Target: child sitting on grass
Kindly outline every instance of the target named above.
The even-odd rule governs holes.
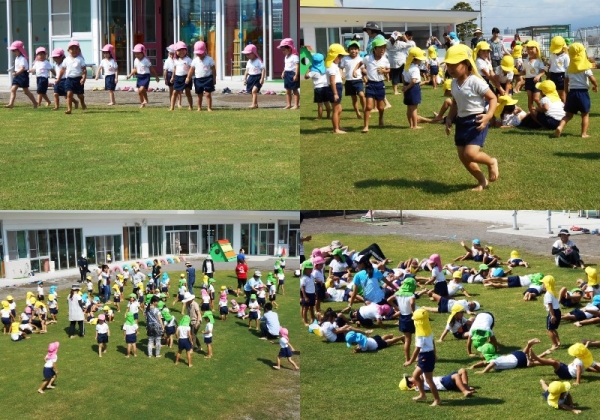
[[[537,366],[550,366],[554,369],[554,373],[562,380],[570,380],[575,379],[575,385],[579,385],[583,371],[600,373],[600,366],[593,361],[593,356],[587,347],[581,343],[576,343],[568,348],[568,354],[575,358],[569,365],[567,365],[557,360],[549,358],[544,358],[550,351],[544,352],[538,356],[530,348],[529,356],[533,364]]]

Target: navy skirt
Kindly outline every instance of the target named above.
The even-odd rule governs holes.
[[[116,75],[107,75],[104,77],[105,83],[105,90],[109,91],[113,91],[116,89],[115,76]]]
[[[212,75],[207,77],[201,78],[195,78],[194,81],[195,93],[199,95],[203,94],[205,92],[209,93],[215,91],[214,82]]]
[[[533,78],[525,78],[525,90],[530,91],[534,93],[538,93],[541,92],[540,90],[535,87],[536,83]]]
[[[171,84],[171,79],[173,74],[172,71],[167,71],[167,76],[165,80],[165,84],[168,86],[173,86],[172,82]]]
[[[412,315],[400,315],[399,326],[399,331],[405,333],[415,333],[415,327],[414,322],[412,318]]]
[[[143,87],[146,89],[148,89],[150,82],[150,74],[137,74],[137,78],[136,87],[138,88]]]
[[[549,75],[549,79],[554,82],[556,86],[556,90],[564,90],[564,82],[565,74],[564,72],[556,73],[550,72]]]
[[[24,72],[20,74],[14,77],[13,76],[13,80],[12,85],[17,85],[18,87],[25,88],[29,88],[30,85],[29,80],[29,74],[28,72]]]
[[[185,90],[190,89],[192,88],[192,84],[191,82],[187,84],[185,82],[187,76],[178,76],[176,75],[175,77],[173,86],[175,91],[181,92]]]
[[[37,87],[36,92],[39,94],[46,94],[48,89],[48,78],[44,77],[37,77]]]
[[[284,74],[284,88],[287,90],[294,90],[299,89],[300,85],[300,84],[299,80],[294,81],[294,78],[296,75],[295,71],[285,71]]]
[[[290,348],[288,347],[284,348],[281,348],[279,352],[278,357],[283,358],[281,357],[290,358],[294,355],[293,354]]]
[[[81,81],[82,77],[69,77],[68,79],[67,77],[65,84],[65,88],[66,92],[72,91],[74,95],[83,95],[84,93],[84,85],[81,84]]]

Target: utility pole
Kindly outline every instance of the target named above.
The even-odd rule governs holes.
[[[483,20],[482,11],[482,0],[479,0],[480,6],[480,26],[479,26],[482,31],[483,31],[483,25],[482,18]]]

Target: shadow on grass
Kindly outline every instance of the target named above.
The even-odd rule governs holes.
[[[116,351],[125,355],[127,355],[127,347],[126,347],[122,345],[118,345]]]
[[[593,153],[589,153],[581,152],[583,153],[571,152],[555,152],[554,155],[558,157],[572,158],[590,160],[595,160],[593,161],[600,159],[600,153],[595,152]]]
[[[173,351],[173,349],[168,349],[169,351],[164,353],[163,356],[166,359],[168,359],[174,362],[175,362],[176,358],[176,351]],[[187,356],[184,355],[182,351],[182,356],[180,357],[180,361],[183,357],[187,364]]]
[[[89,107],[84,111],[82,111],[86,114],[107,114],[122,113],[126,113],[131,114],[140,112],[139,109],[128,110],[124,109],[115,110],[103,108],[104,109],[90,109]]]
[[[471,189],[475,185],[471,184],[447,184],[436,181],[426,180],[421,181],[404,179],[400,178],[401,179],[382,180],[374,179],[370,179],[358,181],[354,184],[356,188],[367,189],[381,187],[383,186],[397,188],[417,188],[429,194],[449,194]]]
[[[504,403],[504,399],[494,398],[482,397],[475,393],[472,397],[458,400],[447,400],[443,401],[442,406],[467,406],[490,405],[495,405]]]
[[[257,361],[261,362],[268,366],[268,367],[272,368],[272,367],[275,363],[275,361],[270,359],[261,358],[257,358]]]

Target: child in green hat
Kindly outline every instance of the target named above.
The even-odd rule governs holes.
[[[256,294],[252,294],[250,297],[250,301],[248,306],[249,312],[249,320],[248,329],[252,329],[251,325],[253,320],[255,321],[255,327],[257,332],[259,329],[258,321],[260,317],[260,306],[257,300],[257,298]]]
[[[205,328],[203,332],[204,342],[207,346],[207,352],[204,358],[212,358],[213,353],[212,352],[212,343],[213,333],[214,319],[212,311],[207,311],[203,313],[203,318],[206,318],[208,320],[206,324]]]
[[[126,357],[129,358],[131,353],[133,353],[134,357],[137,357],[137,349],[136,347],[138,326],[132,312],[127,312],[123,329],[124,336],[127,346],[127,353]]]
[[[175,318],[170,312],[168,308],[162,307],[161,314],[163,318],[165,326],[166,344],[170,348],[172,348],[173,342],[173,336],[176,331],[177,323]]]
[[[188,365],[191,369],[192,365],[192,336],[190,324],[190,318],[187,314],[181,318],[181,319],[177,328],[176,333],[178,337],[178,350],[175,361],[176,366],[179,362],[180,357],[182,351],[185,350],[187,355]]]

